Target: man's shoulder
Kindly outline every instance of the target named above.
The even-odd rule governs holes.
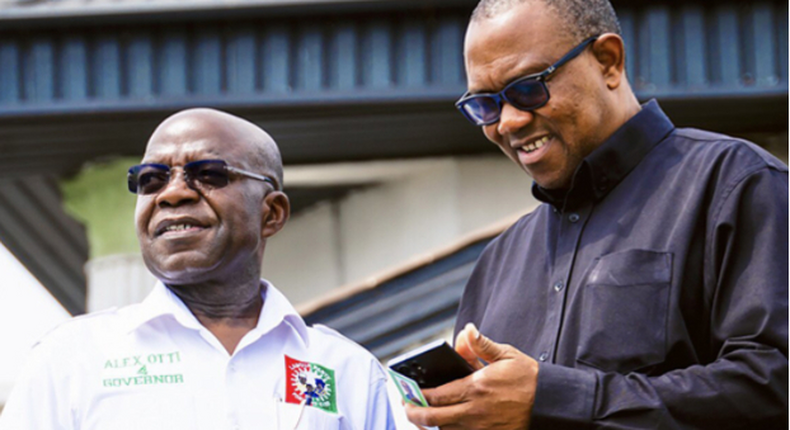
[[[42,360],[42,362],[55,362],[65,365],[83,361],[110,339],[117,337],[111,333],[117,333],[119,327],[118,308],[113,308],[74,317],[57,325],[37,340],[32,346],[30,351],[32,359]]]
[[[787,166],[781,161],[766,150],[754,143],[744,139],[710,131],[691,128],[676,128],[670,136],[673,141],[682,148],[687,157],[704,161],[710,165],[726,165],[729,171],[738,170],[748,171],[766,168],[787,172]]]
[[[40,345],[49,345],[55,347],[59,345],[65,345],[73,348],[91,341],[98,336],[114,335],[124,328],[123,322],[125,317],[137,306],[133,305],[120,308],[114,307],[73,317],[57,325],[44,335],[34,344],[34,348]]]
[[[359,344],[335,330],[322,324],[315,324],[311,326],[307,326],[307,330],[309,334],[311,346],[323,348],[330,348],[341,354],[366,359],[371,359],[375,360],[375,357],[367,350]]]
[[[386,378],[377,358],[369,351],[356,342],[346,337],[335,330],[320,324],[307,327],[309,338],[309,347],[312,355],[327,361],[326,365],[330,367],[335,366],[352,369],[356,372],[370,369],[370,376],[382,380]]]

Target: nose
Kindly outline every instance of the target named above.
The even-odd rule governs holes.
[[[156,203],[160,206],[169,206],[174,207],[186,203],[199,200],[200,195],[196,190],[189,186],[186,176],[183,169],[171,169],[170,179],[163,189],[159,191],[156,197]]]
[[[497,125],[497,132],[501,135],[509,135],[517,132],[532,122],[534,118],[534,113],[531,111],[524,111],[513,107],[510,103],[504,102],[502,105],[502,109],[500,115],[500,119]]]

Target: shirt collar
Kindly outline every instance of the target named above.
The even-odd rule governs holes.
[[[128,319],[128,332],[131,332],[152,321],[162,318],[170,317],[182,326],[192,329],[199,330],[201,325],[196,318],[182,301],[160,281],[157,281],[153,289],[145,299],[140,303],[132,306],[128,309],[133,310]]]
[[[545,190],[533,182],[532,193],[539,200],[550,204],[561,209],[565,206],[571,206],[579,204],[590,199],[600,200],[635,168],[648,153],[674,129],[674,125],[661,109],[655,100],[651,100],[642,106],[642,109],[582,161],[574,174],[570,191],[559,193],[553,190]]]
[[[306,346],[308,343],[307,327],[304,321],[286,297],[268,281],[262,280],[264,287],[264,305],[261,312],[256,330],[262,335],[272,330],[283,322],[289,325],[300,337]]]
[[[205,329],[180,298],[176,295],[159,280],[151,292],[141,304],[134,305],[137,309],[129,318],[128,332],[134,331],[146,324],[160,318],[170,317],[177,323],[186,328],[196,330]],[[262,293],[264,301],[255,331],[260,336],[272,330],[282,323],[288,324],[301,338],[306,346],[308,342],[307,327],[302,318],[283,294],[267,281],[262,279]]]

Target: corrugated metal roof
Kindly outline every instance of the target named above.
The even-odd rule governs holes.
[[[465,87],[462,59],[462,42],[468,8],[448,7],[386,13],[347,13],[292,17],[254,16],[230,20],[210,19],[106,26],[95,23],[80,26],[0,30],[0,148],[7,156],[0,160],[1,174],[14,175],[21,169],[54,172],[74,171],[83,161],[109,154],[137,155],[149,132],[165,114],[186,106],[211,105],[247,115],[272,131],[281,142],[286,163],[300,163],[474,152],[490,149],[450,106]],[[639,98],[661,98],[677,122],[732,132],[787,129],[787,3],[765,1],[751,4],[624,5],[620,11],[627,48],[627,69]]]
[[[214,18],[223,17],[237,17],[251,11],[265,10],[269,13],[284,15],[300,14],[306,11],[313,14],[320,13],[330,14],[345,10],[362,11],[391,10],[395,9],[429,7],[450,5],[472,7],[477,0],[182,0],[1,0],[0,5],[0,22],[11,23],[32,23],[52,21],[74,21],[83,22],[87,19],[103,18],[116,22],[132,19],[169,16],[204,16],[210,13]]]
[[[55,177],[46,175],[28,177],[22,180],[0,180],[0,240],[16,257],[53,295],[71,314],[85,312],[85,291],[86,279],[82,268],[88,256],[88,245],[83,226],[66,215],[60,205],[60,195]]]
[[[274,21],[244,20],[102,27],[97,26],[30,32],[26,30],[0,31],[0,115],[27,115],[43,113],[94,111],[98,109],[133,110],[150,108],[154,103],[169,106],[198,102],[277,106],[323,102],[363,102],[373,100],[416,100],[453,98],[464,83],[460,50],[464,26],[463,13],[448,10],[441,18],[411,16],[278,19]]]
[[[46,113],[74,113],[99,109],[124,110],[148,109],[154,105],[174,106],[202,102],[236,105],[275,106],[340,102],[452,100],[465,88],[461,45],[469,8],[452,7],[377,14],[366,13],[267,18],[264,10],[259,16],[229,20],[208,20],[103,26],[96,22],[78,27],[39,29],[19,28],[0,31],[0,116]],[[747,5],[735,3],[705,4],[625,6],[619,11],[627,47],[627,70],[640,97],[711,97],[776,94],[787,90],[787,3],[764,1]]]
[[[310,303],[301,304],[297,309],[309,324],[324,324],[337,330],[364,346],[381,359],[388,358],[412,346],[440,336],[452,328],[460,297],[478,257],[489,241],[517,221],[524,214],[515,214],[507,218],[469,234],[452,244],[419,257],[403,265],[375,275],[356,284],[336,289]]]
[[[373,288],[316,310],[304,317],[308,324],[323,324],[335,329],[366,348],[379,358],[389,357],[409,346],[434,337],[452,326],[462,292],[477,258],[491,238],[486,238],[473,243],[454,253],[387,281]]]
[[[56,16],[60,17],[79,14],[86,15],[94,14],[98,11],[120,14],[130,12],[170,11],[175,12],[198,9],[231,9],[245,7],[271,7],[294,6],[306,7],[324,4],[336,6],[349,3],[383,3],[392,0],[0,0],[0,14],[5,18]]]
[[[123,20],[97,19],[5,20],[0,27],[0,180],[61,176],[75,172],[85,161],[116,155],[141,155],[150,132],[166,115],[180,108],[201,105],[223,108],[261,124],[279,141],[286,164],[464,154],[496,150],[452,108],[452,103],[465,89],[462,55],[463,31],[474,1],[433,1],[329,2],[326,7],[250,7],[237,14],[142,13]],[[677,125],[691,125],[732,133],[787,133],[788,101],[788,3],[766,0],[754,2],[616,2],[627,46],[627,71],[640,100],[656,96]],[[74,286],[38,270],[33,262],[29,267],[58,296],[67,296]],[[0,226],[29,215],[25,206],[9,200],[10,209],[21,215],[0,215]],[[20,240],[15,253],[35,255],[35,241]],[[63,259],[52,261],[64,273],[82,271],[73,263]],[[22,225],[26,230],[15,237],[35,237],[35,227]],[[57,196],[47,203],[56,207]]]
[[[221,107],[257,120],[280,141],[286,162],[295,163],[363,159],[400,156],[406,140],[415,155],[436,155],[449,149],[440,136],[455,136],[461,150],[477,147],[482,137],[470,138],[450,103],[464,86],[460,50],[465,10],[450,9],[437,18],[431,12],[388,15],[345,15],[329,17],[221,20],[103,27],[55,28],[44,31],[14,30],[0,31],[0,149],[8,155],[0,160],[4,175],[16,175],[22,170],[71,172],[86,160],[106,154],[139,155],[147,137],[164,115],[183,107],[201,105]],[[423,135],[430,144],[419,143]],[[368,144],[378,139],[378,147]]]

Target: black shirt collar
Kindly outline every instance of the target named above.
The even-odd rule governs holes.
[[[591,199],[598,200],[602,198],[624,178],[646,155],[653,147],[661,141],[674,129],[674,125],[661,109],[655,100],[651,100],[642,106],[642,109],[590,154],[583,161],[575,171],[570,190],[547,190],[533,183],[532,190],[534,196],[539,200],[550,204],[559,209],[570,209]]]

